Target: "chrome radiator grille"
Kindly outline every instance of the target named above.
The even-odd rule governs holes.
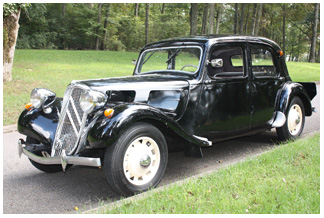
[[[57,128],[52,150],[51,156],[61,156],[63,149],[67,155],[71,155],[77,148],[82,131],[85,125],[86,115],[83,111],[80,106],[79,101],[81,95],[85,90],[79,87],[69,86],[66,91],[64,96],[59,123]]]

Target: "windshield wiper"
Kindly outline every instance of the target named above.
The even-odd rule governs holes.
[[[154,50],[143,62],[142,65],[144,65],[148,60],[149,59],[150,59],[153,54],[160,49],[156,49],[158,50]]]
[[[176,52],[172,54],[165,63],[169,63],[170,60],[179,52],[181,48],[179,48],[175,51]]]

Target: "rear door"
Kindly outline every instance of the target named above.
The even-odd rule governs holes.
[[[251,77],[251,89],[252,111],[252,127],[257,128],[263,127],[265,128],[270,126],[275,110],[274,111],[277,94],[279,89],[283,83],[284,79],[280,77],[280,69],[278,66],[278,57],[275,51],[269,46],[264,44],[250,43],[248,51],[249,51],[249,70]]]

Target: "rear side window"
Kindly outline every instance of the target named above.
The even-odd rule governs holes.
[[[276,68],[274,64],[274,57],[272,49],[266,46],[262,45],[251,45],[251,52],[252,68],[252,72],[253,76],[257,78],[264,77],[273,77],[277,76],[277,73]]]

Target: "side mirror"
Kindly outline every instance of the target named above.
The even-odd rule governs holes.
[[[136,65],[137,61],[136,59],[133,59],[132,64],[135,65]]]
[[[223,59],[213,59],[209,62],[208,62],[212,67],[217,68],[223,67]]]

